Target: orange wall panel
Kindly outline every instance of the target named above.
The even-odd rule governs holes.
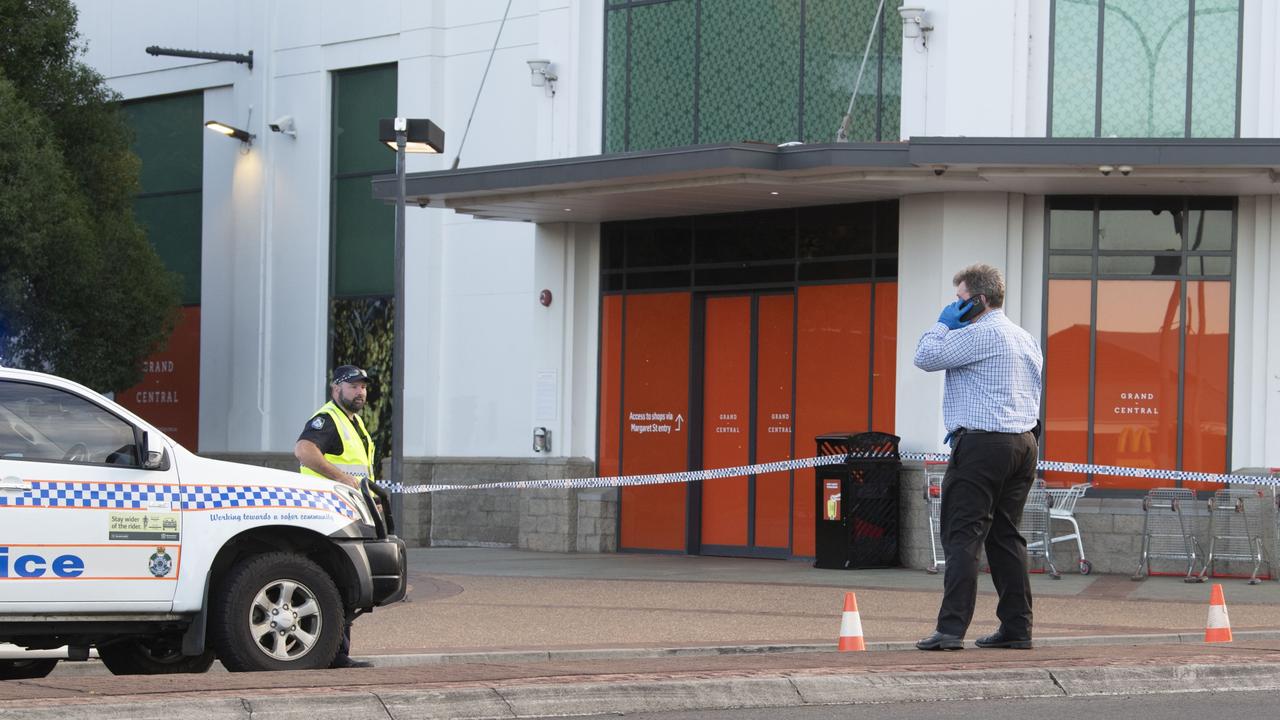
[[[870,308],[871,286],[867,284],[804,286],[798,290],[795,438],[796,454],[803,457],[811,456],[815,449],[814,438],[821,434],[840,431],[861,432],[869,429],[869,398],[871,313]],[[792,554],[799,556],[814,556],[814,472],[810,470],[796,471],[792,509],[793,529]]]
[[[198,451],[200,335],[200,306],[188,306],[180,309],[180,318],[164,348],[143,361],[143,379],[138,385],[116,394],[116,400],[123,406],[131,410],[188,449],[194,452]]]
[[[897,316],[898,304],[897,300],[898,286],[896,282],[875,284],[875,343],[872,388],[873,388],[871,429],[896,435],[896,370]]]
[[[688,449],[690,296],[689,292],[631,295],[625,301],[622,473],[629,475],[687,470]],[[621,528],[620,546],[627,549],[686,550],[687,487],[683,482],[622,489],[620,512]]]
[[[763,295],[759,297],[757,343],[757,418],[756,463],[764,463],[790,459],[792,434],[792,389],[794,329],[794,295]],[[791,472],[780,472],[755,476],[755,546],[788,548],[790,519]]]
[[[1190,281],[1187,290],[1187,325],[1184,380],[1183,443],[1183,470],[1220,473],[1228,471],[1227,428],[1228,424],[1230,309],[1231,287],[1227,281]],[[1199,490],[1213,490],[1222,486],[1216,483],[1185,483],[1184,486]]]
[[[622,337],[622,317],[623,297],[618,294],[603,297],[600,340],[601,346],[600,369],[600,388],[598,434],[598,475],[607,477],[618,476],[620,469],[620,448],[619,435],[621,419]]]
[[[1044,400],[1045,430],[1043,440],[1044,457],[1052,461],[1084,463],[1088,461],[1089,378],[1091,294],[1092,284],[1090,280],[1050,280],[1048,294],[1048,315],[1044,378]],[[1046,472],[1046,484],[1055,487],[1068,487],[1086,480],[1085,476],[1074,473]]]
[[[751,296],[707,298],[705,308],[705,348],[704,357],[702,464],[705,469],[739,466],[749,464],[751,324]],[[744,546],[748,544],[748,479],[744,476],[703,481],[701,542],[705,545],[725,545]]]

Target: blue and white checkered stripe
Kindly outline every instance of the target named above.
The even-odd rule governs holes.
[[[357,517],[356,511],[331,492],[286,487],[211,485],[175,486],[125,483],[87,483],[63,481],[33,481],[31,491],[20,496],[0,496],[0,507],[23,507],[144,510],[160,503],[185,510],[246,509],[274,507],[322,510],[353,519]]]
[[[511,489],[584,489],[637,486],[687,482],[770,473],[842,463],[846,461],[846,455],[824,456],[718,469],[611,477],[495,482],[466,485],[403,485],[382,481],[376,484],[393,493],[417,494],[456,490]],[[1153,479],[1280,487],[1280,477],[1236,475],[1047,461],[1037,462],[1037,470]],[[915,461],[949,461],[949,454],[903,452],[900,459]]]

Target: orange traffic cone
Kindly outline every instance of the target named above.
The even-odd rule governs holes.
[[[1212,587],[1205,638],[1205,643],[1232,642],[1232,635],[1228,614],[1221,585],[1215,583]]]
[[[865,651],[865,646],[860,616],[857,607],[855,593],[846,591],[842,616],[838,646],[839,652],[858,651]]]

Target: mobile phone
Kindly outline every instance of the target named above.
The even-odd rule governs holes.
[[[985,310],[986,307],[980,296],[973,296],[967,301],[969,305],[968,309],[958,318],[963,322],[969,322],[976,316]]]

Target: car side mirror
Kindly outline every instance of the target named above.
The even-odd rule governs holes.
[[[158,442],[145,431],[142,434],[141,451],[143,469],[156,470],[163,469],[165,465],[165,451],[163,445]]]

